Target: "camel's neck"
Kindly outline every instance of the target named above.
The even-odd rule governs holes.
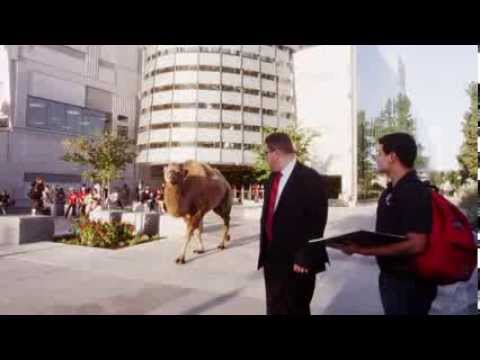
[[[185,215],[185,211],[182,205],[182,187],[177,185],[167,184],[166,183],[164,195],[166,207],[169,214],[176,217],[181,217]]]

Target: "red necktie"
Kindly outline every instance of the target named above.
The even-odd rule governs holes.
[[[275,173],[273,178],[272,183],[269,199],[267,216],[266,223],[266,227],[267,239],[272,242],[273,236],[273,222],[275,207],[279,186],[279,183],[282,175],[279,171],[278,173]]]

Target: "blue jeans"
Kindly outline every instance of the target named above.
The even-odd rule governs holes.
[[[432,304],[437,294],[437,285],[429,282],[423,281],[409,275],[397,274],[381,271],[379,279],[379,285],[380,293],[385,315],[428,315]]]

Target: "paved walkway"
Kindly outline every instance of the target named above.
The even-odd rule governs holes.
[[[232,243],[226,251],[221,252],[216,249],[220,239],[220,223],[213,215],[207,217],[205,224],[205,242],[207,253],[200,255],[189,254],[187,265],[179,266],[173,262],[180,245],[180,239],[175,236],[117,251],[89,248],[53,243],[38,243],[0,249],[0,314],[235,314],[265,314],[263,276],[256,269],[258,250],[258,208],[235,208],[232,224]],[[382,314],[377,285],[378,271],[373,260],[362,257],[348,257],[334,250],[329,251],[333,265],[326,274],[319,274],[312,309],[313,314]],[[327,236],[361,228],[366,230],[373,228],[375,207],[363,206],[356,208],[331,208]],[[473,292],[465,286],[443,290],[432,313],[447,309],[449,313],[464,313],[472,298],[476,308],[477,286],[476,281]],[[59,219],[59,228],[67,226]]]

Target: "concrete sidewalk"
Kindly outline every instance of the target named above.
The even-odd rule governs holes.
[[[228,249],[222,252],[216,249],[220,239],[220,223],[214,215],[208,216],[205,222],[205,242],[207,253],[200,255],[189,254],[186,266],[177,266],[174,261],[182,240],[177,237],[171,237],[154,242],[116,251],[81,247],[54,243],[39,243],[0,249],[0,314],[204,314],[261,315],[265,313],[265,293],[262,273],[256,270],[258,251],[258,216],[251,209],[235,208],[232,222],[232,241]],[[329,251],[333,265],[326,274],[319,274],[312,309],[313,314],[370,315],[383,314],[377,288],[378,271],[374,260],[361,257],[348,257],[336,251]],[[361,228],[369,229],[373,228],[375,207],[364,206],[356,208],[331,208],[327,236]],[[475,283],[474,299],[476,308],[477,291]],[[465,310],[451,308],[458,313]]]

